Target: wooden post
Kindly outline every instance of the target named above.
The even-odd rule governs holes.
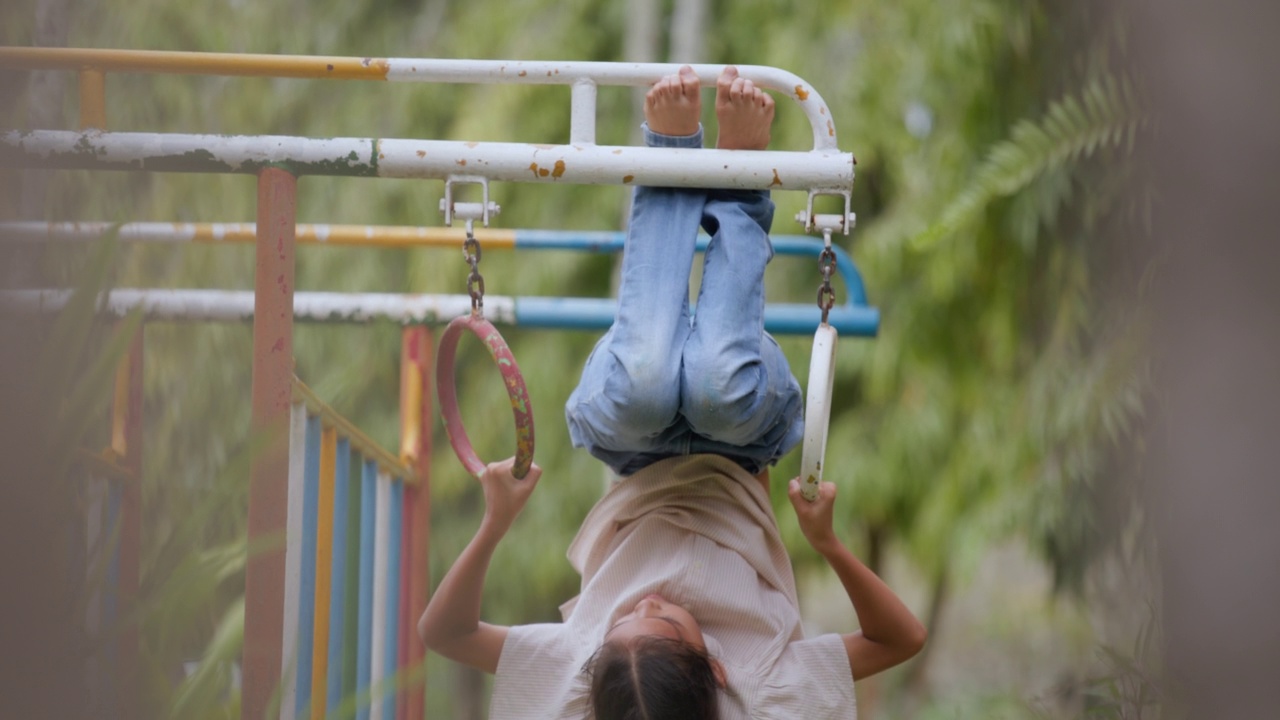
[[[265,438],[251,468],[248,528],[251,551],[246,570],[242,703],[242,720],[263,720],[281,676],[284,612],[285,532],[287,525],[288,431],[292,386],[292,338],[296,224],[296,176],[277,168],[266,168],[258,176],[257,238],[252,379],[252,425],[255,435]]]
[[[430,379],[434,376],[432,339],[427,327],[407,327],[402,332],[401,377],[401,455],[417,472],[417,484],[406,488],[406,501],[411,521],[405,531],[409,537],[409,574],[405,581],[408,585],[408,612],[409,620],[407,666],[409,672],[420,672],[425,658],[425,648],[416,631],[417,620],[425,610],[430,590],[429,560],[430,498],[429,472],[431,456],[431,435],[433,408]],[[409,685],[406,689],[405,709],[408,720],[423,720],[425,711],[425,681]]]

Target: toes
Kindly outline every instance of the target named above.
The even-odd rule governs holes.
[[[737,77],[732,82],[729,91],[729,96],[730,100],[737,102],[742,99],[745,86],[748,81],[741,77]]]
[[[738,72],[735,66],[727,66],[720,75],[717,80],[717,93],[728,94],[734,81],[738,78]]]
[[[696,97],[700,93],[701,83],[699,78],[691,66],[685,65],[680,70],[677,79],[680,84],[679,88],[683,95],[691,98]]]

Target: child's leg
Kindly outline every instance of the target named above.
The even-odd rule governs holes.
[[[767,437],[780,423],[790,426],[799,420],[799,388],[777,343],[764,332],[764,268],[774,254],[767,234],[774,210],[766,192],[712,192],[705,205],[702,223],[712,236],[705,257],[703,279],[692,331],[684,347],[681,410],[694,432],[719,442],[740,446],[754,445]]]
[[[778,345],[764,331],[764,269],[773,254],[768,236],[774,208],[766,192],[712,191],[704,208],[703,226],[712,236],[706,252],[702,285],[692,332],[684,350],[681,411],[695,433],[712,441],[742,448],[745,456],[758,459],[762,467],[798,442],[802,432],[800,390]],[[716,110],[720,123],[719,147],[730,149],[764,149],[768,144],[774,109],[772,100],[729,67],[718,80]]]
[[[636,189],[624,254],[617,318],[588,359],[579,384],[566,404],[566,417],[574,446],[584,447],[622,474],[634,470],[629,461],[638,454],[663,451],[663,433],[675,423],[679,409],[680,367],[683,346],[689,333],[688,283],[705,196],[704,191],[641,187]],[[646,128],[646,143],[651,146],[701,147],[702,136],[697,121],[697,76],[689,82],[683,76],[660,83],[652,92],[666,92],[657,102],[688,101],[687,92],[693,96],[692,114],[694,134],[682,136],[661,135]]]
[[[570,433],[575,446],[619,452],[641,452],[651,449],[651,441],[674,422],[679,406],[681,352],[689,331],[688,282],[704,198],[701,192],[659,188],[637,188],[624,254],[617,318],[587,361],[579,384],[569,399],[566,410]]]

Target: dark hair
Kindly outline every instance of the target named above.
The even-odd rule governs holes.
[[[586,670],[590,676],[590,697],[593,720],[713,720],[718,717],[717,681],[710,656],[706,650],[680,640],[657,636],[638,637],[629,643],[613,642],[604,644],[588,663]]]

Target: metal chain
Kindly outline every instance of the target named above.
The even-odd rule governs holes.
[[[467,289],[471,300],[472,314],[483,315],[483,299],[485,291],[485,285],[484,280],[478,269],[482,254],[480,243],[474,236],[473,220],[467,219],[465,224],[466,232],[466,238],[463,245],[464,257],[470,267],[470,272],[467,278]]]
[[[836,263],[836,256],[833,250],[831,241],[832,231],[824,228],[824,248],[819,257],[819,265],[822,277],[822,282],[817,291],[817,304],[821,312],[821,324],[827,324],[829,312],[835,303],[835,294],[831,284],[831,279]]]

